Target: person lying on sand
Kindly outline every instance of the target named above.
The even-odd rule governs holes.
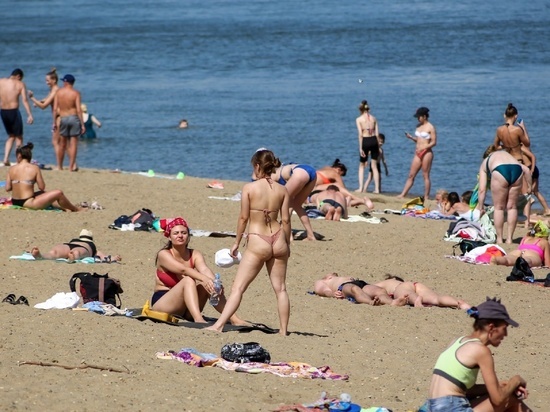
[[[394,299],[388,295],[384,288],[374,285],[370,285],[364,281],[348,277],[341,277],[335,272],[326,275],[314,283],[314,291],[316,295],[327,297],[333,297],[339,299],[347,299],[355,303],[359,303],[368,304],[374,306],[382,305],[403,306],[407,304],[408,295]]]
[[[427,286],[419,282],[415,282],[405,281],[399,277],[391,275],[387,275],[385,280],[380,282],[375,283],[375,285],[381,287],[387,292],[389,296],[395,299],[407,296],[407,303],[412,306],[417,307],[433,306],[457,308],[464,310],[468,310],[471,306],[464,301],[447,295],[443,295],[439,294]]]
[[[92,232],[85,229],[83,229],[80,233],[79,237],[73,239],[66,243],[56,245],[47,253],[41,253],[38,247],[33,247],[31,251],[32,256],[36,259],[49,259],[53,260],[63,258],[68,259],[69,263],[87,257],[92,257],[96,258],[101,262],[109,263],[114,262],[119,262],[122,258],[118,255],[108,255],[98,250],[93,240]]]
[[[350,201],[341,193],[336,185],[329,185],[326,190],[324,190],[318,193],[316,199],[317,209],[325,214],[325,220],[329,220],[340,221],[341,218],[347,219],[347,203]]]
[[[548,265],[550,261],[550,246],[548,240],[549,233],[549,228],[544,222],[539,220],[528,232],[522,239],[517,249],[504,256],[491,258],[490,264],[497,265],[514,266],[517,258],[521,256],[526,260],[530,267],[536,267]]]

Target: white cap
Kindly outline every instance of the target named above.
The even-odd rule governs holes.
[[[215,257],[215,263],[218,267],[227,268],[231,267],[235,264],[240,263],[242,256],[240,252],[238,252],[237,257],[233,258],[230,254],[230,249],[225,248],[220,250],[216,252]]]

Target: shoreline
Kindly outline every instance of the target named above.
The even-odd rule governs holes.
[[[192,229],[215,231],[235,231],[241,202],[211,199],[207,196],[231,196],[242,189],[242,182],[223,180],[224,190],[207,188],[210,179],[187,176],[183,179],[147,179],[141,175],[111,172],[99,169],[82,169],[77,173],[47,173],[44,177],[48,189],[61,188],[72,202],[95,200],[106,209],[72,213],[4,209],[0,211],[4,240],[0,245],[2,260],[1,293],[27,296],[31,306],[3,304],[0,319],[5,331],[0,343],[3,353],[0,374],[4,379],[0,409],[18,408],[32,410],[65,411],[84,398],[88,409],[104,408],[107,402],[95,395],[109,385],[109,405],[122,411],[167,409],[212,410],[212,399],[203,393],[215,394],[225,410],[264,411],[286,404],[314,402],[324,390],[334,397],[348,392],[361,407],[384,406],[397,412],[413,410],[424,402],[436,357],[452,339],[470,332],[472,322],[463,311],[442,308],[374,307],[309,295],[313,282],[330,271],[375,283],[389,273],[426,284],[440,293],[449,293],[473,305],[483,302],[486,296],[499,296],[521,328],[511,328],[503,344],[494,350],[498,377],[504,380],[517,373],[526,378],[530,392],[529,407],[543,411],[550,402],[547,386],[548,379],[540,363],[550,333],[543,320],[550,310],[550,296],[546,289],[504,280],[512,268],[469,264],[444,257],[452,254],[452,244],[441,240],[450,222],[384,214],[389,223],[311,221],[314,230],[327,239],[319,242],[292,241],[287,277],[291,312],[288,338],[259,332],[212,334],[202,330],[66,310],[39,310],[32,307],[59,292],[68,292],[68,282],[73,273],[84,271],[106,273],[122,282],[122,307],[139,308],[152,297],[156,254],[166,242],[161,233],[125,232],[107,228],[116,218],[147,207],[160,217],[184,216]],[[201,352],[219,353],[225,343],[256,341],[269,351],[273,362],[300,361],[317,367],[327,365],[337,374],[349,374],[349,381],[285,378],[267,374],[250,375],[213,368],[197,368],[178,362],[156,359],[156,352],[192,347]],[[91,231],[100,251],[122,255],[122,264],[71,264],[48,261],[31,262],[7,259],[37,245],[44,251],[54,244],[68,241],[85,228]],[[274,294],[264,268],[246,291],[238,314],[244,319],[279,327]],[[230,246],[234,238],[192,237],[190,246],[202,252],[209,267],[220,274],[228,292],[238,267],[224,269],[214,266],[214,252]],[[129,370],[130,374],[92,370],[70,370],[29,365],[17,366],[21,360],[72,365],[86,364]],[[399,208],[404,202],[383,194],[372,196],[376,209]],[[166,397],[166,382],[186,387]],[[293,215],[292,228],[302,229],[299,220]],[[217,316],[209,305],[204,312],[206,316]],[[536,277],[544,277],[544,269],[535,271]],[[0,180],[4,179],[7,168],[1,168]],[[533,309],[543,316],[533,317]]]

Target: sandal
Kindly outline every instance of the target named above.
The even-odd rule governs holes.
[[[6,303],[15,304],[15,298],[16,298],[14,294],[8,294],[2,301],[2,303]]]
[[[29,303],[26,297],[24,296],[20,296],[13,304],[17,305],[19,304],[23,304],[29,306]]]
[[[104,207],[100,205],[100,204],[95,201],[90,205],[92,206],[90,206],[92,210],[103,210],[104,208]]]

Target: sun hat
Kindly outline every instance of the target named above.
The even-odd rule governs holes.
[[[79,238],[85,238],[91,240],[93,240],[93,236],[92,232],[86,229],[82,229],[79,235]]]
[[[480,304],[476,307],[471,308],[468,312],[468,314],[476,319],[490,319],[503,320],[510,325],[514,327],[519,327],[518,323],[511,319],[504,305],[502,304],[500,299],[486,297],[486,301]]]
[[[66,82],[72,84],[76,83],[75,82],[75,78],[74,76],[70,74],[66,74],[61,80],[61,81]]]
[[[236,258],[230,255],[230,250],[227,248],[219,250],[215,254],[215,263],[218,267],[227,268],[231,267],[235,264],[240,263],[242,256],[239,251]]]
[[[421,116],[424,116],[428,115],[429,111],[430,110],[426,107],[419,107],[413,117],[417,118]]]

